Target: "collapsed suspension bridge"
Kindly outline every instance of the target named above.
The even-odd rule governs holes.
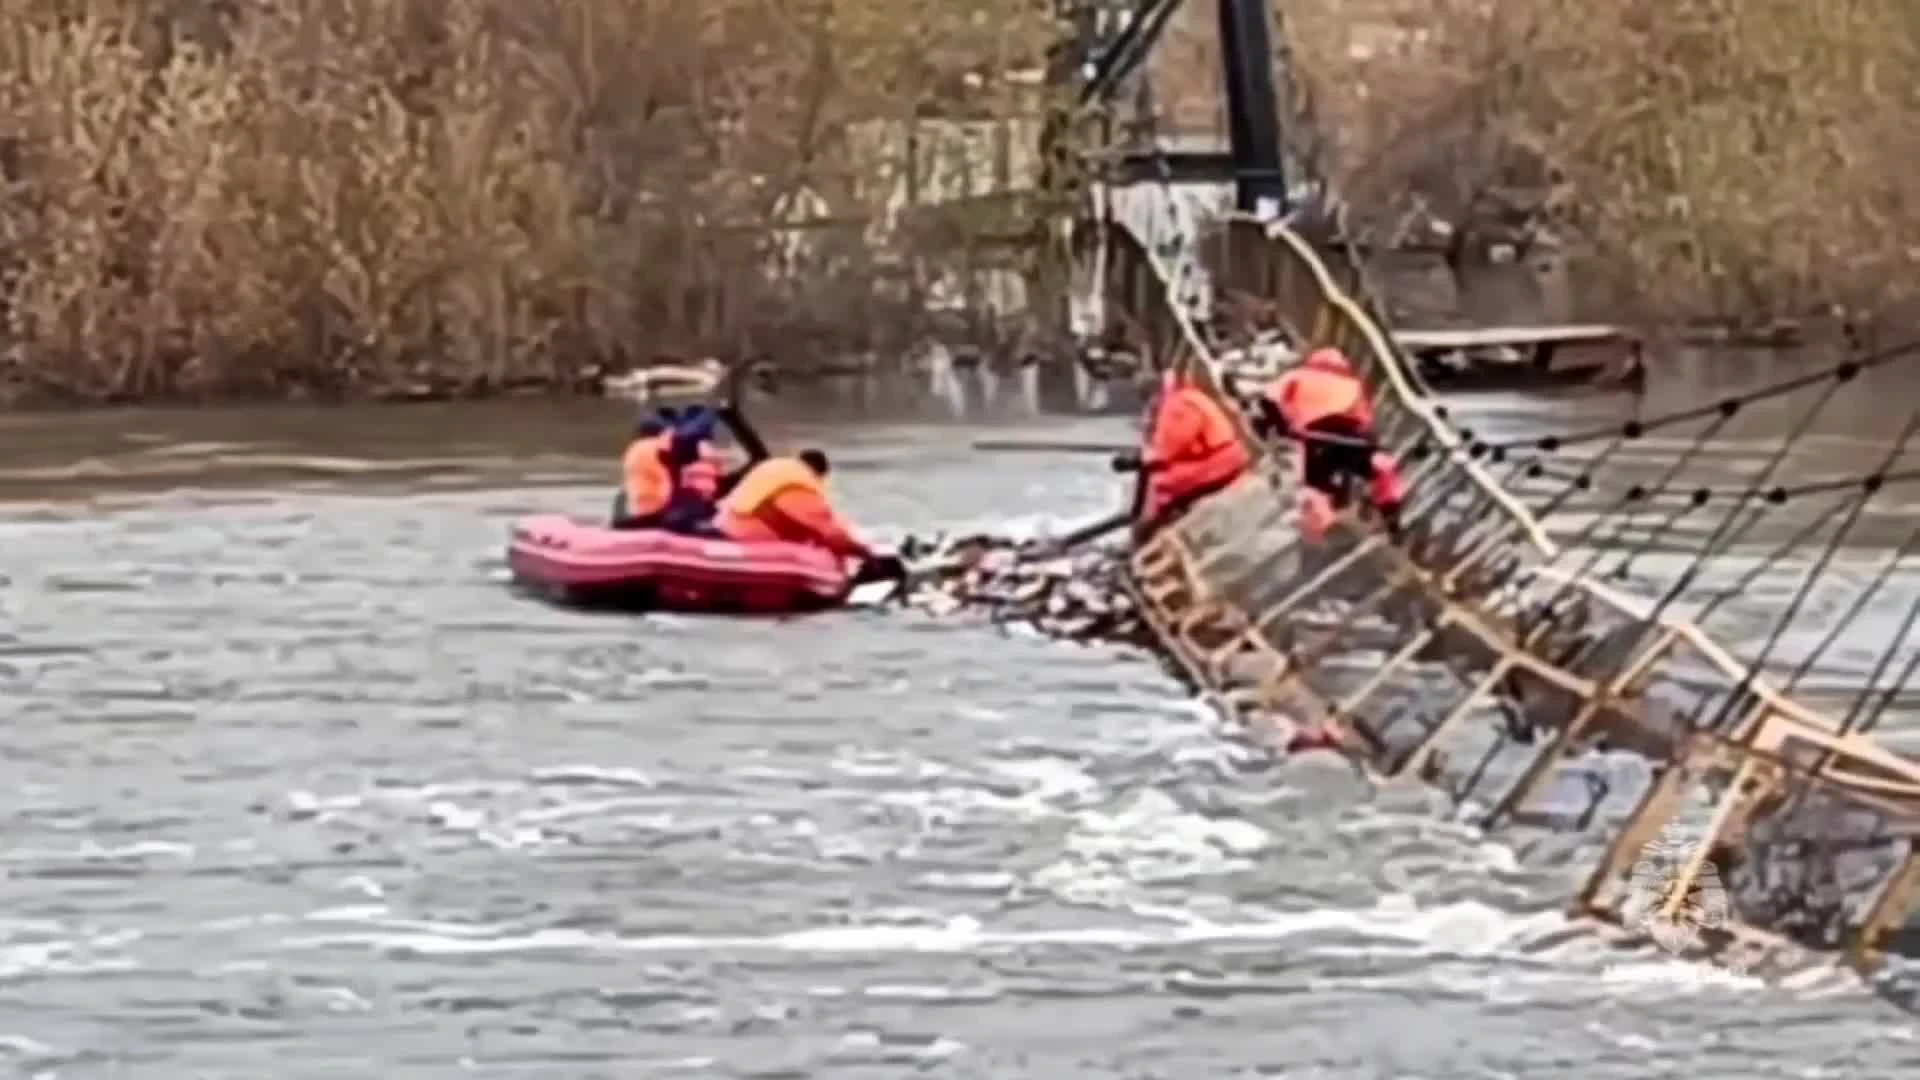
[[[1334,345],[1352,359],[1375,393],[1381,443],[1409,464],[1408,536],[1393,542],[1357,508],[1320,544],[1303,544],[1295,531],[1292,448],[1263,446],[1256,471],[1130,552],[1124,581],[1157,644],[1191,682],[1253,731],[1280,717],[1339,730],[1356,762],[1379,781],[1419,780],[1439,788],[1457,812],[1486,829],[1607,829],[1612,840],[1574,899],[1578,913],[1650,933],[1664,945],[1741,963],[1836,950],[1864,971],[1920,944],[1908,921],[1920,888],[1920,762],[1881,745],[1875,727],[1920,666],[1920,600],[1913,601],[1872,658],[1855,698],[1839,711],[1805,701],[1805,676],[1840,646],[1843,628],[1871,605],[1889,602],[1905,555],[1920,549],[1918,528],[1862,583],[1833,574],[1836,552],[1894,483],[1920,479],[1901,459],[1920,426],[1918,409],[1872,471],[1846,478],[1791,479],[1792,452],[1844,385],[1919,348],[1865,356],[1746,395],[1551,438],[1497,443],[1456,426],[1393,341],[1363,265],[1335,226],[1326,239],[1274,220],[1272,200],[1287,201],[1275,147],[1236,130],[1233,171],[1253,173],[1234,212],[1193,194],[1164,162],[1157,178],[1089,186],[1078,247],[1093,254],[1098,329],[1127,338],[1152,368],[1182,367],[1198,375],[1258,447],[1235,396],[1227,341],[1275,335],[1296,351]],[[1749,406],[1760,400],[1792,412],[1791,430],[1748,483],[1729,489],[1694,482],[1690,471]],[[1770,568],[1814,553],[1753,656],[1723,648],[1705,626]],[[1765,532],[1771,509],[1788,502],[1817,505],[1804,524],[1728,583],[1705,584]],[[1832,589],[1849,597],[1818,644],[1784,663],[1782,646],[1819,591]],[[1621,463],[1655,431],[1666,432],[1653,475],[1622,481]],[[1645,586],[1639,561],[1664,545],[1689,551],[1684,567]],[[1698,897],[1710,882],[1729,897],[1725,918],[1702,918]],[[1241,13],[1264,5],[1219,0],[1223,40]],[[1179,0],[1150,2],[1128,27],[1148,26]],[[1596,756],[1644,761],[1640,770],[1596,769]],[[1258,313],[1257,325],[1223,326],[1226,309]],[[1579,500],[1586,523],[1560,529]],[[1228,95],[1249,93],[1230,69]]]
[[[1231,219],[1212,283],[1266,298],[1297,348],[1334,344],[1356,360],[1375,390],[1383,442],[1412,463],[1408,539],[1395,544],[1369,522],[1349,515],[1331,545],[1303,545],[1293,528],[1290,450],[1268,447],[1261,469],[1132,553],[1128,583],[1161,645],[1192,681],[1253,728],[1272,715],[1337,726],[1372,776],[1431,782],[1482,827],[1614,828],[1615,840],[1576,898],[1579,911],[1613,922],[1666,926],[1686,919],[1688,899],[1711,876],[1731,896],[1731,918],[1684,943],[1750,961],[1788,945],[1841,951],[1869,968],[1897,941],[1920,884],[1912,827],[1920,820],[1920,763],[1879,746],[1872,733],[1895,695],[1915,677],[1917,600],[1875,658],[1858,698],[1838,717],[1797,701],[1791,691],[1839,643],[1841,627],[1886,590],[1920,531],[1889,555],[1824,637],[1780,682],[1761,672],[1828,573],[1834,554],[1874,499],[1909,472],[1894,467],[1920,423],[1918,414],[1871,474],[1789,486],[1776,480],[1795,440],[1784,440],[1760,474],[1737,492],[1686,486],[1684,468],[1743,409],[1741,400],[1518,446],[1476,440],[1415,386],[1381,328],[1335,281],[1327,256],[1283,225]],[[1231,408],[1227,371],[1184,311],[1172,276],[1130,225],[1112,220],[1109,299],[1146,330],[1154,357],[1190,364]],[[1754,657],[1738,657],[1703,631],[1700,621],[1738,597],[1762,573],[1811,546],[1817,554]],[[1660,478],[1598,495],[1606,509],[1558,542],[1544,523],[1578,492],[1592,493],[1613,458],[1652,427],[1697,426]],[[1701,603],[1681,599],[1782,501],[1825,500],[1807,524]],[[1715,517],[1687,565],[1651,599],[1614,582],[1633,575],[1634,559],[1688,516]],[[1767,390],[1767,397],[1814,391],[1797,412],[1802,430],[1868,364],[1893,362],[1896,352]],[[1668,858],[1657,911],[1627,911],[1635,867]],[[1594,750],[1633,754],[1653,764],[1630,786],[1593,768]],[[1550,470],[1544,461],[1584,447],[1593,452]],[[1677,824],[1687,831],[1681,851],[1661,847]],[[1603,532],[1638,543],[1602,545]]]

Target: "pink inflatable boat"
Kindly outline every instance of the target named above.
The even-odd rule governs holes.
[[[516,583],[560,601],[577,605],[628,609],[745,614],[777,614],[819,610],[843,604],[853,586],[849,571],[839,558],[819,547],[782,542],[743,542],[685,536],[658,530],[616,530],[560,515],[535,515],[514,523],[507,559]]]

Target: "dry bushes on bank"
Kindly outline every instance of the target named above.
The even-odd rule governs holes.
[[[661,352],[834,349],[909,312],[910,270],[878,230],[901,183],[908,120],[924,109],[1006,111],[1019,91],[996,80],[1045,43],[1045,5],[1028,0],[375,0],[0,0],[0,396],[102,400],[172,396],[459,392],[566,383]],[[803,250],[782,225],[812,217]]]
[[[1542,211],[1569,243],[1585,304],[1600,310],[1627,303],[1650,318],[1721,318],[1747,325],[1840,312],[1855,320],[1898,319],[1911,304],[1920,254],[1920,189],[1905,178],[1920,145],[1920,11],[1910,0],[1704,0],[1302,0],[1286,5],[1282,20],[1312,107],[1333,140],[1325,159],[1358,209],[1388,219],[1416,195],[1454,221],[1500,212]]]

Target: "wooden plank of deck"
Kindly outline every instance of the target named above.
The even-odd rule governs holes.
[[[1596,344],[1632,341],[1636,335],[1623,327],[1606,324],[1559,324],[1528,326],[1481,326],[1449,329],[1399,330],[1392,333],[1393,340],[1403,348],[1412,351],[1497,348],[1503,346],[1517,348],[1542,345]]]

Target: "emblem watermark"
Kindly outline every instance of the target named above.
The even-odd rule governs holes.
[[[1644,847],[1632,868],[1619,911],[1622,927],[1645,934],[1659,949],[1680,958],[1700,945],[1706,932],[1727,928],[1733,921],[1732,901],[1713,861],[1703,858],[1694,879],[1681,896],[1683,870],[1700,850],[1701,839],[1676,824],[1670,824]],[[1735,975],[1747,974],[1749,959],[1731,955],[1715,958],[1712,964]]]

